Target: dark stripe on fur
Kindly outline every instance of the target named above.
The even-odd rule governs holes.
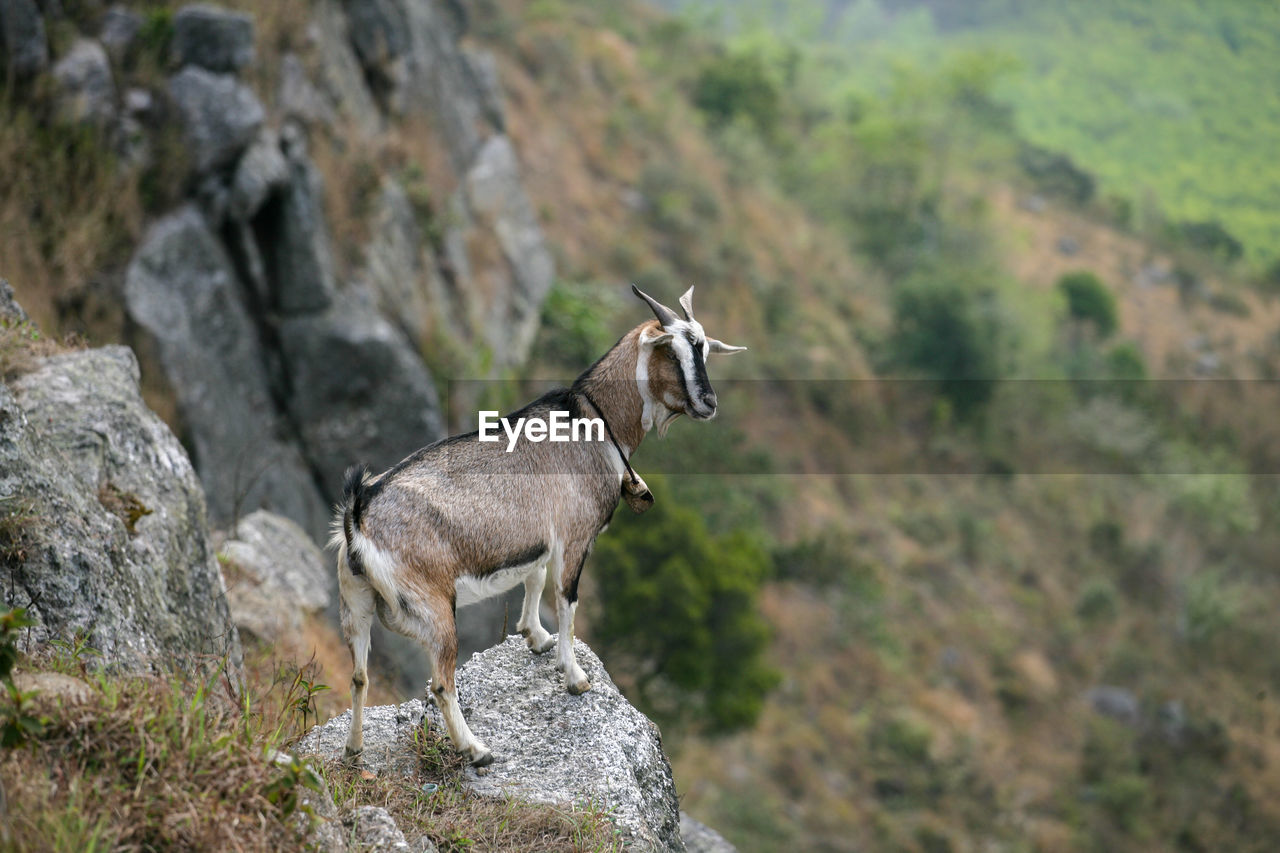
[[[549,549],[546,543],[541,543],[509,556],[496,565],[476,573],[480,577],[505,569],[526,565],[534,562],[547,554]]]
[[[354,576],[364,575],[364,568],[358,555],[353,548],[353,534],[359,528],[365,502],[364,480],[367,474],[367,466],[358,465],[349,467],[344,475],[343,498],[344,512],[343,521],[347,552],[348,567]]]

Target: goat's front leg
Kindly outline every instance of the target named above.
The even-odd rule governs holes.
[[[523,635],[531,651],[537,654],[542,654],[550,650],[554,642],[554,637],[541,625],[539,609],[546,578],[546,564],[541,564],[525,577],[524,583],[525,593],[521,616],[517,626],[518,632]]]
[[[591,685],[579,664],[573,651],[573,626],[577,603],[578,580],[590,546],[579,550],[568,548],[558,572],[557,597],[557,615],[559,632],[557,652],[557,669],[565,673],[567,688],[572,695],[579,695],[591,689]]]

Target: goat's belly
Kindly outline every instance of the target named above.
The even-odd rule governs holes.
[[[456,591],[456,606],[463,607],[502,594],[522,583],[533,570],[540,565],[541,560],[523,565],[501,569],[482,577],[466,576],[457,579],[455,583]]]

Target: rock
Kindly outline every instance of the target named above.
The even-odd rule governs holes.
[[[1065,256],[1074,256],[1079,252],[1080,248],[1079,241],[1074,237],[1070,235],[1062,235],[1057,240],[1056,245],[1058,252]]]
[[[331,572],[329,562],[303,529],[289,519],[259,509],[238,522],[219,548],[218,556],[223,565],[232,617],[240,629],[249,631],[261,640],[274,642],[286,639],[299,631],[305,616],[323,613],[330,605]]]
[[[680,815],[680,826],[681,836],[686,848],[689,853],[737,853],[737,849],[717,832],[706,825],[701,823],[682,811]]]
[[[239,643],[207,532],[204,496],[188,458],[174,435],[141,400],[138,366],[130,349],[115,346],[42,358],[35,369],[0,390],[0,495],[25,518],[21,548],[0,561],[4,601],[10,606],[24,606],[40,623],[32,629],[35,642],[85,633],[89,646],[100,651],[107,662],[133,669],[157,669],[193,663],[202,655],[229,655],[234,667],[239,665]]]
[[[199,172],[208,172],[231,164],[255,137],[264,120],[264,110],[252,90],[230,75],[213,73],[202,68],[188,66],[173,76],[169,83],[169,93],[182,119],[195,168]]]
[[[679,810],[671,774],[657,727],[624,699],[595,655],[581,641],[575,642],[575,654],[592,682],[592,691],[571,697],[554,665],[554,655],[532,655],[519,636],[510,636],[503,644],[476,655],[458,671],[459,700],[473,731],[490,746],[498,760],[481,775],[472,767],[463,771],[463,784],[474,793],[487,796],[509,796],[540,803],[590,802],[606,810],[630,844],[641,849],[682,850]],[[364,763],[377,772],[413,775],[417,761],[409,738],[427,714],[434,729],[444,731],[438,710],[415,700],[401,705],[366,709]],[[300,753],[337,759],[342,753],[350,722],[350,711],[312,730],[297,747]]]
[[[314,66],[319,76],[318,86],[331,100],[337,110],[350,121],[350,128],[356,132],[371,137],[379,133],[383,125],[383,119],[375,101],[367,86],[363,70],[352,46],[347,16],[338,0],[315,0],[312,17],[316,27],[316,56]]]
[[[6,279],[0,277],[0,320],[19,323],[28,322],[29,318],[25,311],[17,301],[12,287]]]
[[[43,18],[34,0],[0,0],[0,50],[7,72],[19,78],[31,77],[45,69],[50,59]]]
[[[344,469],[361,461],[380,471],[444,435],[436,391],[426,367],[405,338],[370,305],[347,292],[326,313],[287,318],[281,323],[279,334],[285,364],[292,383],[287,407],[301,434],[306,455],[329,489],[327,497],[336,498]]]
[[[54,705],[68,706],[82,704],[88,701],[93,695],[93,688],[83,680],[69,675],[51,671],[17,672],[13,677],[13,684],[16,689],[24,693],[34,693],[37,706]]]
[[[523,361],[537,331],[541,305],[554,280],[554,262],[545,242],[534,211],[520,183],[515,153],[506,135],[496,135],[484,144],[466,175],[464,185],[468,208],[474,220],[491,228],[509,268],[506,286],[495,289],[494,300],[484,312],[489,342],[496,351],[506,353],[508,363]]]
[[[278,111],[285,120],[293,119],[309,124],[333,125],[336,120],[336,113],[330,101],[310,80],[299,57],[293,53],[286,53],[281,60],[280,71],[280,83],[277,98]]]
[[[134,87],[126,90],[124,97],[124,108],[126,113],[132,116],[147,116],[152,113],[155,100],[151,92],[146,89]]]
[[[320,174],[308,157],[303,130],[289,123],[282,130],[281,137],[284,156],[287,164],[287,181],[278,196],[278,203],[263,212],[254,225],[273,297],[273,307],[283,315],[296,315],[323,311],[332,303],[336,289],[329,238],[323,210],[323,190]]]
[[[500,132],[505,132],[505,102],[497,62],[493,54],[488,51],[468,48],[464,48],[461,52],[472,86],[477,95],[479,105],[486,119]]]
[[[254,30],[251,16],[205,4],[196,4],[183,7],[173,17],[173,49],[180,65],[196,65],[214,72],[234,72],[251,63],[254,58]]]
[[[319,541],[326,532],[329,513],[314,484],[310,470],[289,437],[288,424],[280,419],[275,405],[267,358],[259,341],[259,333],[243,303],[232,262],[196,210],[188,206],[158,221],[148,232],[127,270],[124,291],[127,312],[148,336],[146,342],[174,392],[184,431],[208,498],[210,515],[216,525],[226,526],[239,515],[264,507],[294,520]]]
[[[351,43],[364,70],[367,82],[386,111],[395,114],[403,112],[409,78],[407,64],[410,45],[406,11],[397,0],[362,0],[362,2],[347,2],[346,9]]]
[[[1140,717],[1140,707],[1137,697],[1128,689],[1112,686],[1097,686],[1089,689],[1084,696],[1093,711],[1101,715],[1110,717],[1131,726],[1137,725]]]
[[[290,179],[289,165],[282,152],[278,135],[273,130],[263,129],[237,163],[230,190],[228,202],[228,214],[238,221],[246,221],[256,214],[272,193],[287,185]]]
[[[420,347],[432,337],[437,322],[441,322],[449,303],[433,252],[426,242],[412,206],[403,188],[389,176],[383,182],[375,214],[371,240],[365,251],[365,278],[375,291],[382,314],[393,320]]]
[[[143,19],[141,15],[126,7],[119,5],[113,5],[104,12],[99,31],[99,40],[111,56],[117,59],[123,58],[132,49],[143,24]]]
[[[100,44],[88,39],[78,39],[66,55],[55,64],[52,72],[57,88],[55,109],[59,119],[72,123],[84,123],[105,127],[114,120],[116,113],[116,91],[107,54]]]
[[[437,847],[428,839],[422,839],[413,844],[408,843],[403,833],[385,808],[373,806],[362,806],[350,810],[343,815],[342,822],[348,829],[353,848],[364,853],[435,853]]]

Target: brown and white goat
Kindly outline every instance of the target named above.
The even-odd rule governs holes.
[[[653,500],[627,461],[650,428],[662,435],[680,413],[705,421],[716,415],[717,400],[704,367],[708,354],[742,351],[708,337],[692,315],[692,287],[680,298],[684,319],[633,286],[657,317],[631,330],[568,388],[553,390],[507,418],[548,418],[551,411],[567,411],[572,418],[602,418],[609,441],[520,442],[509,452],[503,443],[483,442],[477,432],[448,438],[420,450],[382,474],[371,477],[364,467],[349,469],[330,544],[338,550],[341,623],[355,664],[351,682],[353,713],[346,754],[360,755],[371,625],[375,614],[389,629],[423,642],[432,663],[431,688],[455,747],[480,767],[492,761],[492,753],[470,730],[460,710],[455,687],[455,609],[524,584],[526,595],[517,627],[534,653],[545,653],[556,642],[540,623],[538,608],[548,568],[554,573],[559,632],[557,665],[571,694],[581,694],[592,686],[572,653],[573,625],[580,574],[597,536],[607,525],[622,496],[638,511]]]

